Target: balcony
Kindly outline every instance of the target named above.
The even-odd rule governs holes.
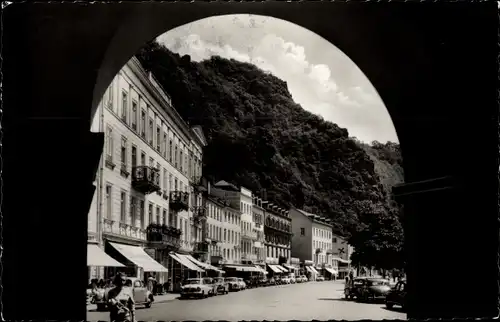
[[[189,209],[189,193],[180,191],[171,191],[170,196],[170,208],[174,211],[179,211],[183,210],[188,211]]]
[[[153,248],[166,248],[170,247],[172,248],[176,248],[180,247],[180,236],[182,235],[182,231],[174,227],[163,225],[154,224],[150,224],[146,229],[147,239],[149,246]]]
[[[193,214],[194,222],[196,223],[200,223],[206,220],[207,218],[206,208],[201,206],[196,206],[198,207],[193,207]]]
[[[132,169],[132,186],[138,191],[144,194],[149,194],[156,191],[160,191],[160,178],[159,171],[153,167],[147,166],[137,166]]]
[[[241,234],[241,238],[244,239],[248,240],[257,241],[258,237],[257,238],[257,233],[250,231],[242,231]]]
[[[208,253],[209,251],[209,243],[207,242],[199,242],[194,245],[194,249],[193,252],[198,253]]]

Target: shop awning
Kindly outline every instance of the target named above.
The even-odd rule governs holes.
[[[257,270],[261,273],[266,274],[268,274],[268,272],[264,269],[259,266],[255,266]]]
[[[226,273],[216,267],[206,263],[201,262],[196,259],[190,255],[185,255],[177,254],[178,257],[182,257],[190,261],[200,267],[206,270],[211,270],[216,271],[220,273]]]
[[[306,270],[311,273],[314,273],[311,268],[310,266],[305,266]]]
[[[312,266],[310,266],[310,268],[312,272],[312,273],[319,274],[319,272]]]
[[[292,270],[293,271],[297,269],[298,268],[285,264],[282,265],[289,270]]]
[[[275,267],[278,265],[272,265],[268,264],[268,267],[272,269],[271,270],[275,273],[282,273],[282,272],[279,268]]]
[[[335,269],[331,268],[325,268],[330,274],[334,275],[338,275],[338,273]]]
[[[193,263],[189,260],[182,257],[181,256],[183,255],[170,253],[169,256],[175,260],[182,265],[191,270],[200,272],[204,272],[204,270],[200,268]]]
[[[98,245],[94,244],[87,244],[87,266],[91,266],[114,267],[123,267],[125,266],[114,259],[105,253]]]
[[[282,266],[280,265],[276,265],[276,267],[284,273],[288,273],[288,270]]]
[[[115,243],[110,242],[111,247],[112,246],[124,256],[133,263],[139,267],[143,268],[144,272],[168,272],[167,268],[166,268],[152,258],[140,247],[121,244]]]
[[[224,267],[234,269],[238,271],[247,272],[258,272],[260,271],[257,267],[253,266],[243,266],[231,265],[227,265]]]

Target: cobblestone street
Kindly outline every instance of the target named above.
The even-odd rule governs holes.
[[[343,299],[343,281],[336,282],[326,281],[251,289],[205,299],[174,300],[163,303],[156,303],[149,309],[138,307],[136,316],[138,321],[177,320],[227,320],[231,321],[244,320],[327,320],[331,319],[340,320],[356,320],[369,319],[373,320],[392,319],[406,319],[406,314],[396,308],[392,310],[386,309],[383,303],[358,303],[354,301],[347,301]],[[109,320],[108,312],[88,312],[87,321]]]

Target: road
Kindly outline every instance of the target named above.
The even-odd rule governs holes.
[[[157,303],[148,309],[138,307],[136,313],[136,320],[143,321],[174,320],[178,321],[187,320],[226,320],[230,321],[247,320],[328,320],[332,319],[339,320],[359,320],[406,319],[406,314],[397,309],[389,310],[385,308],[383,303],[360,303],[343,300],[343,282],[324,281],[326,282],[312,282],[280,286],[274,286],[252,289],[204,299],[173,300],[165,303]],[[109,316],[107,312],[88,312],[87,321],[109,321]]]

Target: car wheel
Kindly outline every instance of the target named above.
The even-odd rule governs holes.
[[[392,309],[393,307],[393,303],[389,302],[386,302],[386,308],[388,309]]]
[[[205,298],[205,293],[203,290],[202,293],[200,297],[201,298]]]

